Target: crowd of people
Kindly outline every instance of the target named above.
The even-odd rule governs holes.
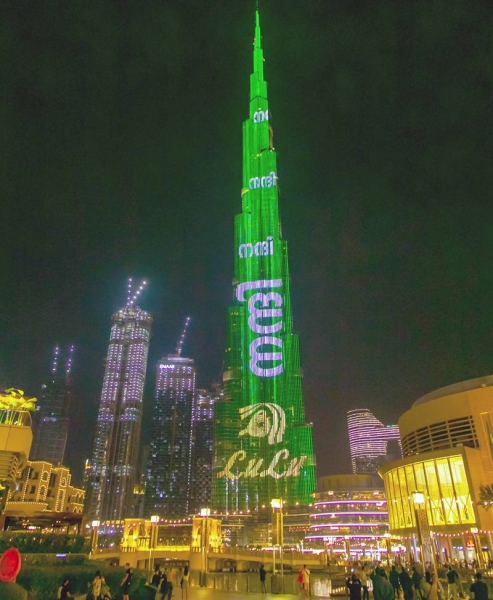
[[[155,600],[171,600],[173,595],[173,591],[178,585],[181,589],[181,600],[188,600],[188,595],[189,579],[190,575],[188,566],[186,566],[181,570],[172,567],[167,570],[163,570],[158,564],[151,579],[150,584],[156,589]]]
[[[113,596],[111,591],[104,577],[98,569],[92,580],[88,582],[87,589],[86,600],[112,600]],[[120,597],[124,600],[129,600],[129,593],[132,577],[132,571],[128,562],[125,566],[125,573],[120,585]],[[70,578],[65,576],[57,591],[57,600],[66,600],[72,597],[70,589]]]
[[[472,594],[475,600],[488,600],[488,587],[482,580],[482,575],[479,571],[475,575],[474,581],[469,587],[463,586],[458,573],[453,566],[448,566],[446,574],[447,587],[444,589],[434,569],[424,571],[421,565],[412,566],[410,570],[401,565],[397,566],[393,565],[388,571],[380,565],[374,567],[366,563],[356,567],[346,581],[346,586],[350,600],[369,600],[369,594],[368,581],[371,580],[373,589],[373,599],[378,600],[448,600],[457,600],[461,598],[466,598],[466,592]]]
[[[455,600],[471,597],[475,600],[488,600],[488,587],[483,580],[480,572],[475,572],[474,583],[467,585],[461,581],[459,574],[452,565],[448,566],[445,577],[446,589],[439,580],[435,570],[431,568],[425,571],[419,563],[409,569],[401,565],[394,565],[387,570],[380,564],[376,566],[365,563],[355,566],[346,581],[347,592],[350,600],[370,600],[370,580],[374,600]],[[181,588],[181,600],[188,600],[188,591],[190,574],[188,565],[182,569],[170,568],[166,570],[156,566],[149,585],[156,589],[155,600],[171,600],[177,587]],[[88,585],[87,600],[112,600],[112,594],[101,572],[97,571],[93,579]],[[123,600],[130,600],[129,595],[132,578],[132,570],[127,562],[125,566],[125,573],[120,585],[119,597]],[[310,597],[310,571],[304,564],[297,574],[301,594]],[[63,600],[70,598],[70,580],[65,577],[58,589],[57,598]],[[266,570],[262,564],[259,573],[262,593],[266,593]]]

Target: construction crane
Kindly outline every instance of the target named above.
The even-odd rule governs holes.
[[[190,321],[190,317],[186,317],[185,324],[180,338],[177,344],[176,349],[176,355],[181,356],[183,346]]]
[[[139,284],[134,285],[131,278],[128,279],[127,293],[127,297],[126,308],[131,308],[146,285],[147,282],[144,280],[138,288],[137,285]]]

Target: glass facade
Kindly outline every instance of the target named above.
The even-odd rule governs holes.
[[[430,527],[470,524],[474,524],[476,520],[472,504],[470,491],[462,456],[451,456],[447,457],[418,461],[389,470],[384,475],[384,479],[388,505],[390,527],[391,531],[416,527],[415,513],[412,493],[418,491],[424,493],[427,499],[426,506]]]
[[[216,417],[213,504],[224,511],[245,510],[258,511],[273,498],[283,498],[288,505],[308,504],[315,485],[315,470],[311,426],[305,423],[298,336],[293,332],[291,308],[287,242],[282,238],[279,214],[277,161],[273,141],[273,132],[267,96],[267,86],[263,76],[264,63],[258,12],[257,11],[254,47],[254,70],[250,80],[250,116],[243,124],[243,159],[242,212],[235,217],[234,249],[235,253],[234,304],[229,311],[228,334],[223,377],[225,398],[216,404]]]

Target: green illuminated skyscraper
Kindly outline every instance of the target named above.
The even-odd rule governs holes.
[[[289,506],[308,503],[315,486],[315,467],[311,426],[305,423],[298,336],[293,331],[291,308],[287,242],[282,239],[278,201],[279,182],[267,94],[267,86],[263,76],[264,67],[259,18],[257,11],[254,47],[254,70],[250,80],[250,103],[249,118],[243,124],[243,163],[242,212],[235,217],[235,255],[234,304],[229,310],[227,347],[225,352],[224,397],[216,406],[215,454],[213,496],[214,506],[225,511],[246,510],[256,511],[269,504],[271,499],[283,498]]]

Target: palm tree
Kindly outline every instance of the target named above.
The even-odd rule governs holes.
[[[484,507],[486,511],[493,506],[493,484],[488,485],[480,485],[480,492],[478,505]]]
[[[36,398],[31,398],[25,397],[23,391],[14,388],[10,388],[0,393],[0,424],[13,425],[23,425],[22,414],[26,412],[35,410],[35,404]]]

